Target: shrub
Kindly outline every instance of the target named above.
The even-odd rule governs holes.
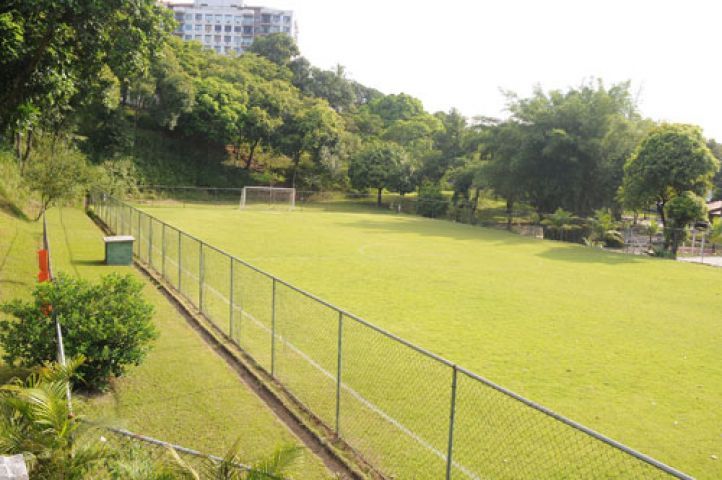
[[[40,284],[34,289],[32,301],[14,300],[0,306],[0,311],[15,317],[17,321],[5,320],[0,321],[0,344],[4,350],[4,359],[8,362],[18,362],[24,366],[40,365],[56,358],[55,328],[52,316],[56,316],[62,325],[66,353],[69,357],[84,356],[85,362],[77,369],[76,376],[91,390],[105,390],[111,378],[122,376],[128,365],[139,365],[149,350],[151,341],[158,335],[151,321],[153,309],[141,296],[142,284],[128,275],[124,276],[113,274],[103,277],[98,285],[62,274],[54,282]],[[52,315],[46,315],[47,305],[51,305]]]
[[[611,248],[623,248],[625,244],[624,237],[622,233],[616,230],[607,230],[604,235],[604,243],[606,247]]]
[[[444,196],[439,185],[428,182],[425,182],[421,187],[418,198],[418,202],[417,213],[425,217],[437,218],[445,214],[449,205],[448,201]]]

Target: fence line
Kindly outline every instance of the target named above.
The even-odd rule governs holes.
[[[536,478],[562,475],[592,477],[627,476],[692,478],[684,473],[579,424],[428,351],[398,337],[330,303],[104,193],[95,192],[90,201],[97,214],[116,233],[136,235],[135,257],[157,271],[157,258],[160,251],[161,275],[280,383],[326,425],[336,430],[339,436],[385,473],[402,477],[447,478]],[[325,388],[330,378],[335,388]],[[153,244],[163,238],[160,247]]]

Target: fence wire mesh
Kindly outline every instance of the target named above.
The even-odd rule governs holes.
[[[115,232],[136,235],[136,257],[161,274],[169,284],[188,299],[310,411],[387,476],[398,478],[512,479],[525,478],[692,478],[685,474],[558,415],[368,323],[359,318],[215,248],[106,194],[94,193],[90,202],[96,213]]]

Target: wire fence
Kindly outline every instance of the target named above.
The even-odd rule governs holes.
[[[135,236],[135,258],[157,272],[281,384],[298,401],[388,477],[399,478],[483,479],[488,478],[692,478],[688,475],[557,414],[494,383],[375,326],[362,319],[210,245],[107,194],[95,192],[89,201],[96,215],[116,234]]]

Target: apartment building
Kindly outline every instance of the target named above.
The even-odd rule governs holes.
[[[173,10],[175,18],[179,24],[175,34],[186,41],[194,40],[201,43],[205,48],[212,49],[221,54],[242,54],[253,42],[254,38],[274,33],[285,33],[296,39],[297,30],[293,11],[256,6],[247,6],[236,0],[195,0],[191,2],[163,2],[167,7]]]

